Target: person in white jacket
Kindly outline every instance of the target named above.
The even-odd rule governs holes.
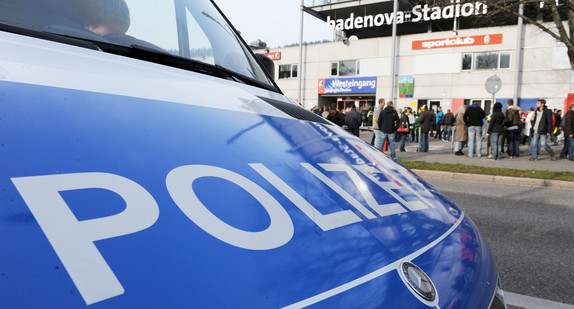
[[[529,109],[527,116],[525,120],[525,126],[523,130],[523,135],[528,137],[529,150],[529,154],[531,154],[532,149],[531,136],[532,125],[531,123],[532,119],[534,116],[535,112],[535,108],[533,107]]]

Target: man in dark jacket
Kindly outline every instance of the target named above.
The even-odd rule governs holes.
[[[345,119],[343,115],[337,110],[336,106],[332,106],[330,110],[329,115],[326,119],[334,123],[339,126],[343,126],[344,124]]]
[[[564,123],[562,127],[564,134],[564,146],[560,155],[562,158],[566,158],[568,156],[570,161],[574,161],[574,107],[574,103],[570,105],[568,110],[564,116]]]
[[[521,130],[520,123],[521,123],[520,108],[513,105],[514,101],[511,99],[507,101],[507,108],[505,112],[506,121],[505,121],[508,150],[508,154],[510,158],[517,157],[520,155],[519,143]]]
[[[444,115],[442,121],[444,131],[444,135],[443,136],[445,141],[450,141],[450,138],[452,134],[452,129],[455,123],[455,119],[453,114],[452,114],[450,109],[446,110],[448,111]]]
[[[395,138],[396,132],[399,126],[400,119],[398,115],[393,106],[393,102],[389,101],[384,109],[381,110],[377,120],[378,120],[378,126],[382,133],[382,143],[383,145],[388,138],[389,147],[391,151],[391,158],[396,161],[395,144]]]
[[[495,160],[499,159],[501,153],[502,141],[502,135],[504,134],[505,130],[504,124],[505,120],[505,115],[501,112],[502,108],[502,103],[496,102],[493,107],[493,112],[490,117],[490,122],[487,130],[487,134],[490,135],[490,141],[492,150],[492,154],[491,158]]]
[[[357,110],[354,104],[352,104],[350,110],[346,113],[345,118],[345,125],[347,126],[347,130],[352,134],[358,137],[359,137],[360,130],[359,130],[361,123],[361,116]]]
[[[429,134],[432,125],[434,121],[434,117],[432,112],[430,112],[426,106],[422,106],[422,112],[416,120],[417,123],[419,123],[420,133],[420,139],[419,152],[428,152],[429,148]]]
[[[537,161],[538,154],[542,146],[550,155],[551,160],[555,160],[555,153],[553,149],[548,145],[546,141],[550,134],[552,130],[553,123],[552,116],[552,111],[548,110],[546,106],[546,102],[543,98],[537,101],[537,105],[538,109],[536,110],[533,118],[531,123],[532,123],[533,136],[532,141],[532,148],[530,161]]]
[[[469,139],[468,144],[469,149],[468,156],[473,157],[476,142],[476,153],[477,157],[481,157],[482,143],[482,130],[483,120],[486,116],[484,111],[481,107],[476,104],[472,104],[466,111],[463,116],[463,119],[466,124],[468,128],[468,135]]]

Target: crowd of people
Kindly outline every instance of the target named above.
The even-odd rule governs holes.
[[[395,143],[399,143],[399,152],[404,152],[406,143],[414,142],[418,143],[418,152],[429,152],[429,138],[446,141],[455,140],[454,155],[462,156],[466,147],[468,157],[479,157],[483,155],[482,142],[485,138],[487,147],[486,153],[490,159],[498,160],[504,157],[512,158],[520,157],[520,145],[528,145],[529,161],[537,161],[543,148],[552,161],[564,157],[574,162],[574,104],[570,105],[563,117],[561,110],[551,110],[546,107],[546,102],[543,98],[537,101],[537,108],[532,107],[527,112],[514,104],[513,100],[508,100],[504,109],[502,103],[496,102],[493,106],[492,114],[488,114],[477,104],[460,106],[454,114],[448,108],[445,113],[440,106],[435,110],[423,105],[420,110],[414,111],[409,107],[395,109],[393,102],[379,99],[374,110],[368,107],[359,112],[353,104],[341,112],[335,107],[319,109],[315,107],[311,110],[359,137],[360,127],[373,125],[374,136],[371,144],[380,151],[390,150],[391,159],[397,160]],[[555,146],[563,139],[564,145],[561,152],[557,153],[550,147],[549,142]]]
[[[482,155],[481,145],[484,130],[486,132],[487,146],[490,147],[489,158],[496,160],[502,158],[505,153],[510,159],[521,156],[520,145],[528,145],[529,161],[537,161],[540,154],[541,148],[545,150],[552,160],[556,160],[558,156],[574,161],[573,149],[574,145],[573,135],[574,129],[574,104],[571,105],[563,118],[561,110],[551,110],[546,107],[546,102],[543,98],[537,102],[537,108],[532,107],[526,112],[521,108],[514,105],[513,100],[508,100],[504,110],[502,103],[498,102],[494,104],[492,113],[488,117],[479,105],[463,106],[457,111],[457,116],[461,117],[462,121],[457,120],[457,128],[455,132],[460,132],[455,149],[455,155],[464,155],[462,150],[466,143],[468,144],[468,156],[473,157],[475,149],[477,158]],[[550,146],[547,141],[553,142],[554,147],[558,145],[559,138],[564,140],[564,146],[558,155]],[[466,131],[468,136],[464,136]]]

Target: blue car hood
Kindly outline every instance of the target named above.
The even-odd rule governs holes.
[[[262,308],[315,306],[321,308],[428,308],[402,280],[397,267],[406,261],[414,263],[432,279],[439,297],[431,305],[443,308],[487,308],[496,286],[496,270],[485,239],[460,209],[415,174],[344,130],[322,120],[311,121],[294,118],[276,110],[272,113],[243,112],[198,105],[0,81],[0,225],[0,307],[126,308],[161,307]],[[265,106],[265,101],[253,96],[250,102],[229,102]]]

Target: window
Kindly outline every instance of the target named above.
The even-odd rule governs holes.
[[[115,1],[113,5],[100,1],[50,1],[34,0],[30,1],[12,0],[1,0],[0,5],[0,20],[2,24],[37,31],[53,33],[57,36],[41,36],[46,40],[55,40],[60,36],[73,37],[81,40],[67,40],[61,43],[76,45],[83,39],[92,41],[106,53],[115,53],[124,57],[138,57],[136,52],[132,53],[134,44],[147,50],[160,53],[158,57],[150,56],[140,60],[175,66],[181,69],[191,68],[192,71],[197,71],[195,64],[198,60],[207,66],[201,72],[224,78],[228,75],[220,73],[223,69],[260,81],[268,87],[275,88],[252,53],[219,10],[208,1],[181,0],[171,1],[147,1],[135,0]],[[113,26],[104,23],[114,22]],[[171,55],[176,57],[167,61]],[[129,53],[126,48],[132,48]]]
[[[465,99],[464,101],[464,105],[471,106],[469,105],[475,104],[479,106],[484,110],[487,115],[490,114],[492,105],[492,100],[487,99],[483,100],[479,99]]]
[[[466,53],[462,55],[462,71],[481,70],[508,69],[510,68],[510,52],[506,51],[507,52],[497,52],[471,53]]]
[[[338,74],[338,62],[334,62],[332,63],[331,64],[331,75],[333,76],[337,76]]]
[[[481,70],[496,69],[498,66],[498,52],[489,52],[485,53],[479,53],[475,54],[475,65],[474,69],[477,70]]]
[[[359,60],[351,60],[347,61],[331,62],[331,75],[334,76],[355,76],[359,74]]]
[[[509,69],[510,67],[510,52],[501,52],[500,55],[500,61],[499,68],[502,69]]]
[[[280,79],[293,78],[291,77],[296,78],[297,76],[297,65],[293,65],[289,64],[291,65],[279,65],[279,74],[278,78]]]
[[[356,75],[356,61],[343,61],[339,62],[339,76],[352,76]]]
[[[462,63],[462,70],[471,70],[472,68],[472,54],[463,54]]]

